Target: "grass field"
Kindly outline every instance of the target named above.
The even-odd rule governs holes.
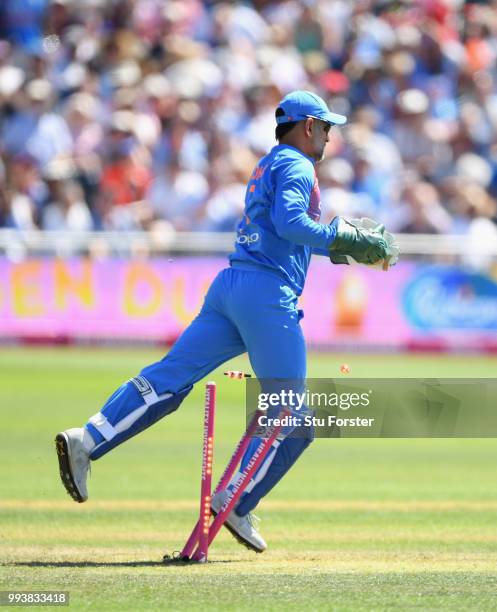
[[[60,486],[52,438],[59,430],[84,424],[118,384],[158,357],[157,351],[141,349],[44,349],[5,348],[0,351],[0,590],[69,590],[73,609],[118,610],[164,609],[289,610],[380,610],[397,609],[490,610],[496,608],[497,572],[497,440],[316,440],[292,471],[258,508],[262,532],[269,544],[268,552],[257,556],[241,547],[223,531],[210,549],[211,562],[205,566],[167,567],[160,563],[163,553],[180,549],[195,520],[198,502],[203,387],[198,385],[179,411],[94,464],[88,504],[74,504]],[[349,363],[353,376],[496,377],[496,359],[468,356],[381,356],[312,354],[309,369],[310,376],[337,377],[341,362]],[[215,464],[217,474],[223,468],[244,426],[244,390],[242,382],[226,380],[218,371],[210,376],[220,384]],[[237,359],[229,367],[247,369],[246,359]]]

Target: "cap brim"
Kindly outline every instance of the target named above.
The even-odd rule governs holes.
[[[347,121],[347,117],[344,116],[336,113],[329,112],[324,116],[321,119],[331,124],[340,125],[344,125]]]
[[[347,117],[336,113],[328,112],[324,114],[319,116],[310,114],[306,115],[298,115],[297,117],[281,116],[277,117],[276,120],[277,125],[285,123],[293,122],[298,121],[307,117],[311,117],[325,122],[330,124],[339,125],[344,125],[347,121]]]

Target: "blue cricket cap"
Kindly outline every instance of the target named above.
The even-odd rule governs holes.
[[[297,90],[286,95],[280,102],[277,109],[276,120],[277,124],[280,124],[303,120],[309,117],[317,118],[330,124],[342,125],[346,123],[347,119],[344,115],[337,114],[330,111],[325,101],[319,96],[311,92],[302,90]],[[281,108],[285,114],[279,114],[278,111]]]

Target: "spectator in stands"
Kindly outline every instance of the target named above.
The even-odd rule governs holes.
[[[448,233],[451,229],[452,221],[450,215],[441,204],[438,190],[432,184],[425,182],[418,181],[411,184],[406,184],[404,188],[401,201],[402,205],[405,209],[405,223],[399,227],[400,232],[423,233]]]
[[[61,184],[59,189],[58,198],[49,202],[44,208],[41,223],[42,229],[51,230],[74,231],[87,231],[93,229],[91,214],[83,198],[83,191],[80,185],[74,181],[68,181]]]
[[[105,147],[105,163],[100,182],[100,191],[98,207],[103,226],[109,229],[138,229],[134,214],[136,210],[127,210],[128,206],[142,202],[152,181],[152,174],[150,170],[150,157],[146,149],[138,144],[133,134],[134,114],[130,111],[116,111],[112,117],[110,128],[106,138]]]
[[[22,230],[38,229],[40,213],[48,192],[46,184],[41,178],[36,160],[27,153],[14,156],[7,165],[5,175],[5,186],[6,210],[4,220],[5,226]]]
[[[173,158],[168,165],[164,166],[162,171],[151,184],[147,193],[146,198],[152,209],[154,218],[162,218],[170,221],[175,229],[181,231],[191,231],[198,224],[203,217],[203,206],[208,197],[209,187],[207,180],[202,173],[194,170],[188,170],[182,167],[177,157]]]
[[[27,153],[35,159],[42,169],[51,161],[59,156],[71,155],[72,149],[72,139],[66,123],[62,115],[57,112],[54,106],[55,96],[54,88],[47,79],[34,79],[27,82],[24,90],[18,99],[18,105],[13,109],[13,113],[5,119],[1,135],[4,151],[10,155],[16,155],[22,153]]]

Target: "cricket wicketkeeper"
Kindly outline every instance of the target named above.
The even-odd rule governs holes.
[[[162,360],[146,367],[136,376],[119,387],[99,412],[90,418],[84,427],[69,429],[56,435],[56,444],[62,481],[67,491],[76,502],[88,500],[86,480],[90,463],[178,408],[195,383],[226,361],[247,351],[257,378],[306,380],[306,347],[300,324],[303,312],[297,308],[297,300],[302,293],[312,253],[329,256],[333,263],[348,263],[349,257],[360,263],[374,264],[396,258],[395,247],[387,238],[383,226],[360,226],[337,216],[329,225],[320,223],[320,195],[315,165],[322,160],[331,125],[344,125],[347,117],[331,112],[321,97],[306,91],[294,91],[283,98],[276,110],[276,146],[259,161],[247,186],[244,216],[238,227],[234,251],[229,257],[229,266],[219,273],[208,290],[200,312]],[[238,540],[256,552],[264,551],[267,545],[253,523],[251,512],[292,466],[311,441],[310,435],[285,437],[277,441],[225,524]],[[212,511],[219,510],[227,494],[225,489],[212,498]],[[241,469],[249,460],[260,441],[254,437],[243,459]]]

